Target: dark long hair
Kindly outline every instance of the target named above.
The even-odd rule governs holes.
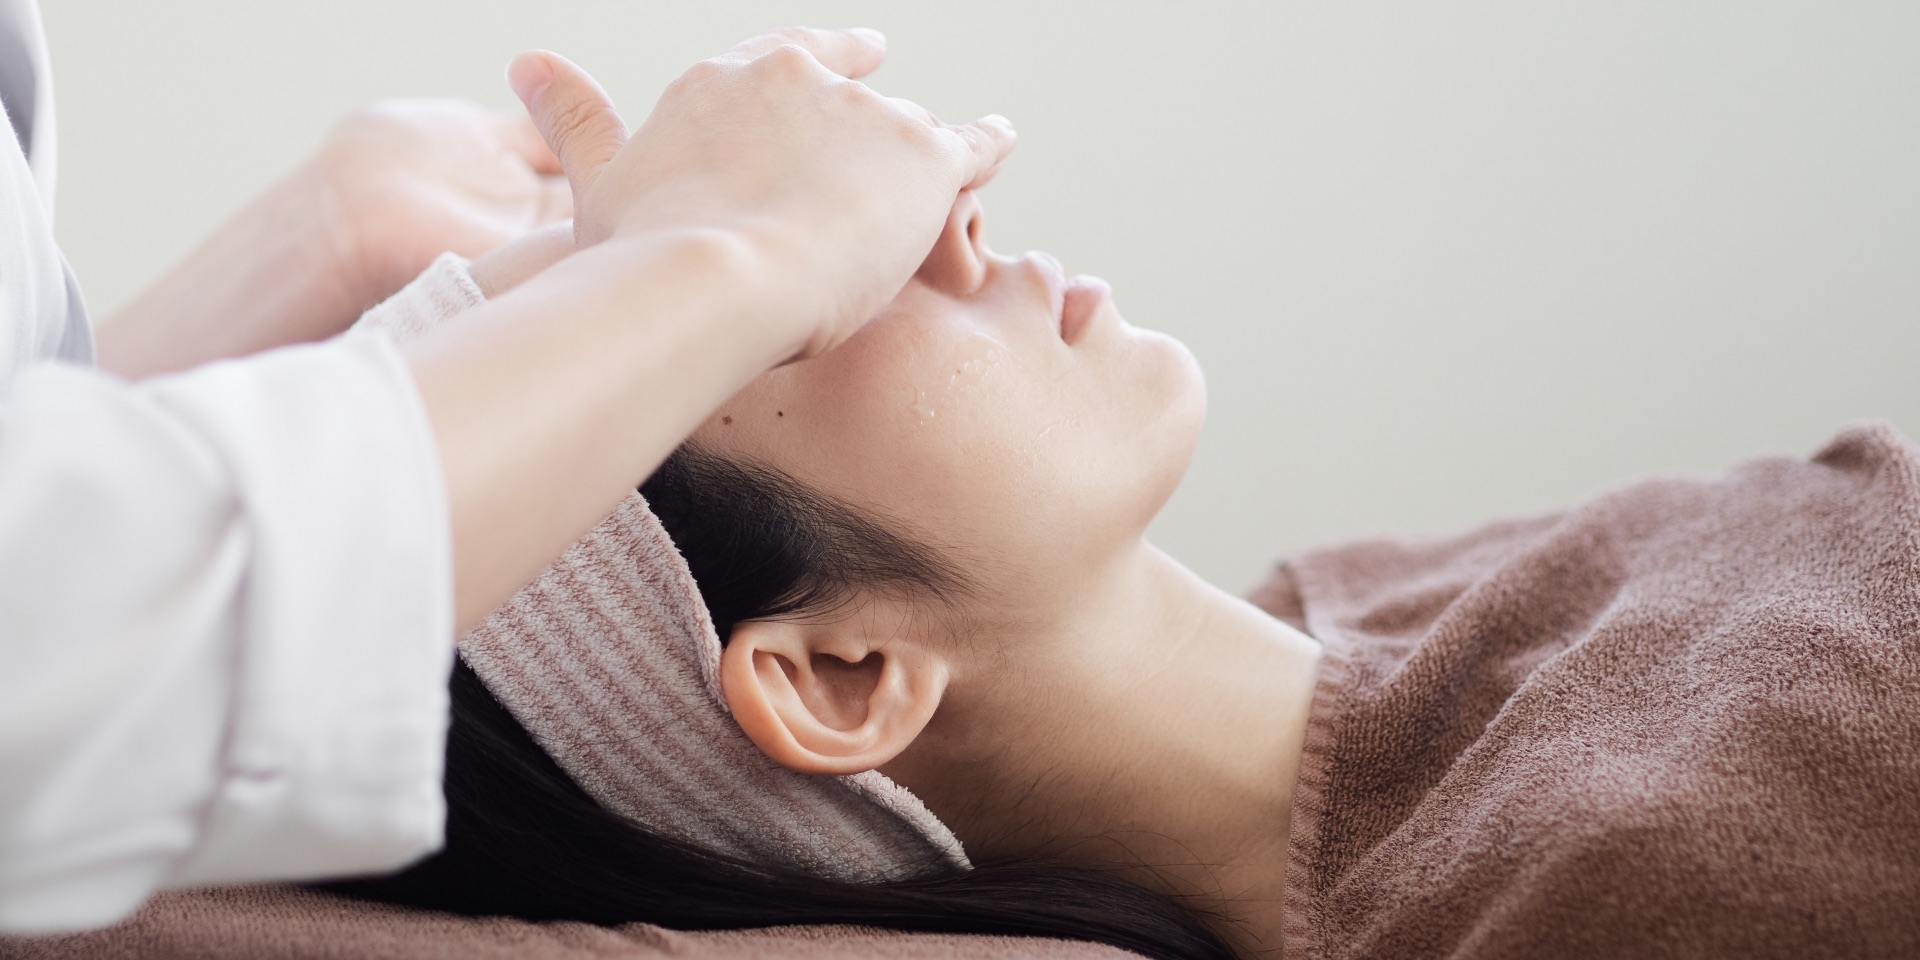
[[[1231,958],[1233,954],[1196,914],[1163,896],[1100,871],[1048,864],[995,864],[903,881],[866,884],[827,880],[788,869],[731,858],[658,834],[602,808],[564,773],[463,663],[451,677],[452,717],[446,765],[447,833],[443,850],[397,874],[326,884],[326,888],[359,897],[460,913],[609,924],[645,922],[678,929],[744,928],[794,924],[844,923],[913,931],[1057,937],[1106,943],[1158,959]],[[917,587],[938,595],[965,589],[964,581],[925,548],[771,470],[740,466],[683,448],[640,488],[688,561],[723,639],[742,620],[813,610],[844,597],[850,584]]]

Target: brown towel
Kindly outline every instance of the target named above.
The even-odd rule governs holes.
[[[1276,615],[1299,617],[1326,646],[1293,821],[1286,914],[1293,957],[1920,957],[1920,455],[1887,426],[1849,429],[1811,460],[1756,461],[1717,481],[1664,480],[1629,487],[1567,513],[1497,526],[1436,544],[1367,543],[1310,554],[1287,564],[1257,598]]]
[[[859,960],[1139,960],[1133,955],[1110,947],[1068,941],[1027,938],[895,933],[855,927],[791,927],[741,931],[677,932],[639,923],[612,929],[570,922],[532,923],[505,918],[472,918],[365,903],[292,887],[250,887],[162,894],[130,919],[108,930],[52,938],[0,939],[0,960],[670,960]]]

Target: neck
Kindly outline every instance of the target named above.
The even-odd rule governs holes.
[[[1113,870],[1219,919],[1218,929],[1243,956],[1279,955],[1287,830],[1319,646],[1245,602],[1207,584],[1145,542],[1043,624],[1026,623],[1030,636],[989,639],[980,648],[1018,651],[1018,664],[983,663],[975,676],[956,674],[946,703],[915,747],[887,768],[951,826],[982,863],[1044,859]]]

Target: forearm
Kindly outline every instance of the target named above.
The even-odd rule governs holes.
[[[740,248],[712,237],[654,236],[619,239],[582,251],[411,345],[408,354],[439,445],[450,504],[455,558],[456,620],[461,633],[476,624],[607,513],[716,408],[761,372],[788,357],[797,346],[752,297],[750,269]]]
[[[347,282],[336,223],[341,214],[316,171],[303,167],[251,202],[151,287],[102,323],[97,336],[100,366],[130,379],[183,370],[213,360],[247,355],[278,346],[321,339],[344,330],[370,303]]]

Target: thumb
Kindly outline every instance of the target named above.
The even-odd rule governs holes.
[[[508,82],[525,106],[537,130],[556,155],[569,180],[576,203],[581,202],[605,165],[617,154],[627,140],[627,130],[606,93],[583,69],[555,53],[535,50],[520,54],[508,67]]]

